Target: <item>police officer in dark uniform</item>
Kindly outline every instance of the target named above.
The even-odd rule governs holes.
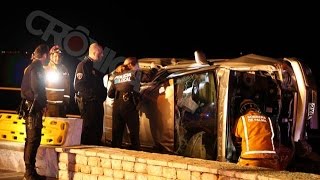
[[[112,115],[112,147],[121,147],[122,141],[125,126],[126,124],[130,132],[131,149],[138,150],[140,149],[139,130],[139,116],[137,108],[140,92],[140,82],[145,82],[150,81],[157,71],[156,67],[151,69],[150,73],[144,73],[138,68],[138,64],[137,59],[133,57],[128,57],[124,62],[118,70],[111,78],[111,85],[108,91],[108,97],[114,98],[113,110]]]
[[[104,114],[103,103],[106,97],[106,90],[103,85],[103,81],[102,74],[98,71],[93,68],[93,62],[99,61],[103,56],[103,50],[101,46],[96,43],[92,43],[89,48],[89,56],[84,58],[77,66],[74,82],[74,87],[76,91],[76,99],[80,112],[83,122],[81,140],[81,144],[90,145],[100,145],[103,132],[103,116]]]
[[[22,102],[26,103],[26,111],[24,118],[26,121],[26,139],[24,151],[24,158],[26,171],[23,179],[42,179],[42,177],[37,174],[35,167],[36,157],[37,151],[41,141],[42,119],[44,111],[45,112],[47,100],[46,97],[44,71],[43,65],[45,65],[45,62],[48,56],[49,49],[47,45],[41,44],[36,48],[31,57],[32,63],[25,69],[24,74],[22,81],[21,88],[21,97],[24,101]]]

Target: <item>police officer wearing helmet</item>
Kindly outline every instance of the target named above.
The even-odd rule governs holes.
[[[70,99],[70,78],[68,70],[61,62],[63,57],[61,56],[62,52],[59,46],[56,45],[51,48],[49,52],[50,56],[50,60],[47,66],[45,66],[46,78],[46,92],[48,105],[47,108],[46,116],[55,117],[66,117],[67,106],[68,106]]]
[[[31,180],[35,179],[39,179],[42,177],[37,174],[35,166],[37,150],[40,145],[41,140],[42,120],[43,114],[45,111],[47,102],[45,88],[44,70],[43,66],[48,56],[49,49],[47,45],[41,43],[35,50],[32,54],[32,62],[24,71],[21,87],[21,97],[26,107],[26,116],[24,116],[26,129],[26,140],[24,150],[24,156],[25,166],[26,170],[24,175],[24,179]]]
[[[280,168],[279,162],[274,143],[274,132],[272,124],[270,118],[262,114],[258,106],[250,99],[246,99],[241,102],[240,107],[240,112],[241,116],[237,120],[234,127],[235,144],[241,145],[241,154],[238,161],[238,165],[249,166],[253,166],[270,168],[274,169],[279,170]]]
[[[142,72],[139,68],[137,59],[134,57],[128,57],[120,67],[119,66],[111,79],[111,85],[108,91],[108,97],[114,98],[112,117],[112,147],[121,147],[124,130],[125,129],[126,124],[129,130],[131,145],[131,149],[138,150],[140,149],[139,128],[139,116],[137,106],[139,102],[140,90],[140,82],[145,82],[149,81],[153,78],[157,71],[154,65],[153,66],[149,73]]]
[[[103,131],[103,116],[104,114],[103,103],[106,97],[106,90],[103,84],[103,75],[98,71],[93,68],[93,63],[98,61],[102,59],[103,55],[103,50],[101,46],[97,43],[92,43],[89,48],[89,55],[82,61],[77,65],[74,82],[74,87],[76,91],[76,99],[80,111],[81,117],[83,120],[81,140],[81,144],[90,145],[100,145],[102,137]]]

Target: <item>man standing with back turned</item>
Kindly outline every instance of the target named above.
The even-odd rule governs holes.
[[[108,91],[108,97],[114,98],[113,110],[112,115],[112,147],[122,147],[122,139],[126,124],[129,130],[131,145],[130,149],[136,150],[140,150],[140,145],[139,130],[140,126],[139,117],[139,112],[137,108],[140,95],[140,82],[147,82],[152,80],[157,72],[158,71],[155,65],[152,63],[152,67],[149,73],[142,72],[138,67],[139,66],[138,61],[135,57],[127,57],[124,62],[123,65],[116,69],[115,75],[113,74],[110,87]]]
[[[25,121],[26,131],[26,140],[24,150],[24,158],[26,171],[24,175],[24,179],[28,180],[41,179],[43,178],[37,174],[35,166],[36,161],[36,157],[37,151],[40,145],[41,140],[42,120],[42,116],[46,109],[46,97],[44,77],[44,71],[43,66],[48,56],[49,49],[47,45],[41,44],[35,50],[32,54],[32,62],[24,71],[21,87],[21,97],[27,108],[27,114],[24,118],[26,122]]]

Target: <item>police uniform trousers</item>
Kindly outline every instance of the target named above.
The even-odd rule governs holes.
[[[43,113],[41,112],[35,112],[33,113],[27,117],[25,126],[26,128],[26,138],[24,150],[24,158],[26,169],[25,176],[31,176],[35,174],[35,169],[36,157],[37,151],[40,145],[41,139],[41,131],[43,126],[42,123],[42,119]]]
[[[129,132],[131,144],[131,149],[138,150],[140,149],[139,130],[140,125],[139,124],[139,117],[138,110],[136,110],[136,106],[133,100],[133,96],[130,96],[128,100],[124,100],[123,95],[122,93],[118,93],[114,101],[113,107],[112,118],[113,119],[112,124],[112,146],[115,147],[121,147],[125,126],[127,125]]]
[[[81,116],[83,120],[82,132],[81,139],[81,144],[88,145],[101,145],[101,141],[103,132],[103,117],[104,113],[103,102],[100,102],[95,100],[91,100],[89,101],[84,101],[83,104],[83,108],[81,112]]]

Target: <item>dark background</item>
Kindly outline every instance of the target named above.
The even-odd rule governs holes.
[[[126,3],[107,1],[102,3],[96,2],[79,3],[68,7],[61,2],[53,1],[43,3],[43,8],[36,4],[30,5],[28,9],[12,5],[2,6],[0,35],[0,51],[19,51],[21,54],[1,54],[1,86],[20,87],[23,67],[29,63],[30,54],[39,43],[46,43],[50,46],[54,45],[52,36],[48,41],[43,41],[40,36],[33,35],[26,29],[26,18],[33,11],[40,10],[72,27],[83,26],[90,31],[89,37],[99,42],[103,47],[107,47],[115,51],[118,56],[135,56],[139,58],[148,57],[166,57],[193,58],[194,50],[202,50],[208,58],[230,58],[251,53],[279,58],[286,57],[296,57],[311,67],[316,78],[317,84],[320,85],[320,75],[318,61],[320,11],[312,4],[239,4],[231,3],[226,5],[200,2],[180,3],[134,2]],[[78,61],[74,58],[66,56],[64,62],[70,68],[70,75],[74,75],[75,67]],[[1,92],[1,99],[8,95]]]
[[[255,53],[276,57],[289,56],[296,56],[309,63],[316,59],[319,41],[319,22],[320,12],[311,4],[307,6],[302,4],[290,5],[271,4],[249,5],[242,5],[232,4],[224,6],[220,5],[195,3],[184,4],[180,3],[175,4],[167,3],[124,3],[109,1],[102,4],[87,4],[70,7],[65,7],[58,2],[52,5],[49,1],[46,7],[23,8],[19,7],[8,7],[8,12],[0,10],[1,20],[0,49],[15,49],[32,51],[37,44],[42,42],[40,36],[31,35],[26,28],[26,17],[35,10],[41,10],[73,28],[80,25],[87,28],[90,32],[89,36],[103,45],[112,49],[124,56],[131,55],[141,57],[192,57],[194,50],[199,49],[203,50],[209,58],[239,56],[240,54]],[[47,43],[53,43],[51,38]]]

